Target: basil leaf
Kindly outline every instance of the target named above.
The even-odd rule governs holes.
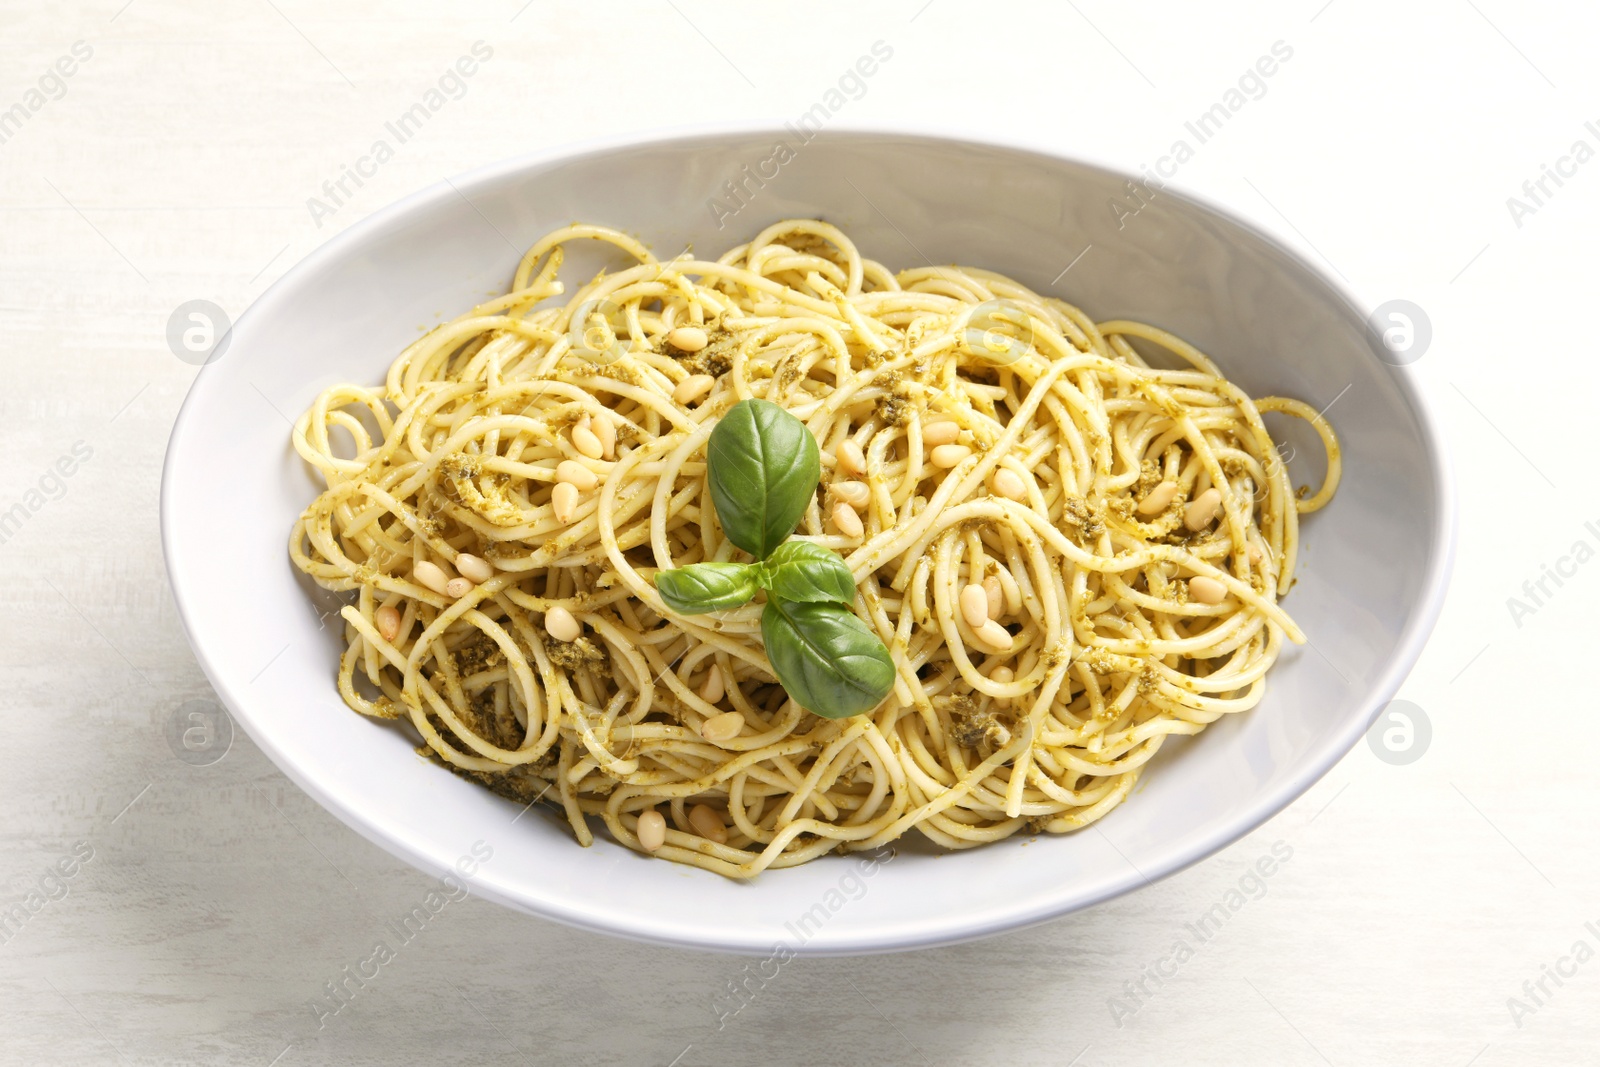
[[[735,608],[749,601],[759,588],[755,568],[745,564],[728,562],[709,562],[658,572],[655,577],[655,587],[669,608],[681,614],[697,614]]]
[[[820,448],[804,423],[774,403],[751,398],[734,406],[712,431],[707,448],[710,492],[723,532],[737,546],[761,561],[788,538],[802,517],[820,479]]]
[[[788,603],[771,595],[762,614],[762,633],[768,659],[786,692],[802,706],[822,717],[843,719],[875,708],[892,689],[896,669],[885,645],[847,606],[832,602]]]
[[[783,543],[767,558],[757,579],[763,587],[782,600],[790,602],[807,602],[830,601],[848,605],[854,602],[855,582],[851,570],[836,552],[811,542],[800,540],[791,540]]]

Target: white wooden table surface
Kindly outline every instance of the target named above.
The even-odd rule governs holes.
[[[0,780],[0,1049],[0,1063],[455,1064],[1436,1064],[1442,1067],[1594,1063],[1600,1031],[1600,788],[1596,783],[1595,599],[1600,583],[1592,334],[1600,195],[1600,79],[1592,53],[1600,15],[1506,0],[1301,0],[1227,5],[963,3],[959,0],[749,5],[692,0],[623,4],[262,0],[6,0],[0,7],[0,402],[5,767]],[[1406,298],[1432,320],[1432,347],[1414,366],[1448,431],[1462,487],[1460,563],[1444,621],[1401,696],[1425,712],[1432,734],[1402,766],[1361,745],[1300,801],[1235,847],[1151,888],[1047,926],[962,947],[898,956],[797,962],[720,1032],[712,1003],[743,961],[629,944],[526,918],[473,898],[451,906],[338,1015],[321,1020],[309,1005],[372,947],[379,917],[408,910],[430,882],[349,831],[290,784],[242,734],[209,766],[177,760],[166,733],[183,703],[211,696],[176,622],[160,553],[156,502],[166,436],[194,370],[168,349],[165,323],[181,302],[208,298],[235,315],[297,260],[349,223],[438,178],[530,149],[647,127],[728,119],[790,121],[813,106],[879,40],[894,54],[834,116],[839,125],[943,121],[1139,166],[1187,139],[1195,151],[1176,177],[1331,263],[1370,304]],[[420,132],[322,218],[307,205],[479,40],[493,52]],[[1293,854],[1208,942],[1185,929],[1275,849]],[[1233,99],[1223,130],[1199,146],[1184,124]],[[1293,52],[1268,79],[1240,81],[1278,41]],[[1181,938],[1194,950],[1174,973],[1171,952]]]

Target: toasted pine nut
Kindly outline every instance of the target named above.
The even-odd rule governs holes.
[[[413,579],[432,591],[441,595],[446,595],[449,578],[441,567],[427,560],[422,560],[414,564],[413,571]]]
[[[861,447],[848,437],[840,441],[835,451],[835,455],[838,462],[839,469],[847,474],[858,475],[866,473],[867,469],[865,457]]]
[[[604,448],[600,440],[591,427],[593,422],[587,417],[572,428],[570,435],[574,448],[581,454],[590,459],[600,459],[604,453]]]
[[[1002,586],[999,578],[995,575],[990,575],[983,580],[982,585],[986,593],[987,607],[987,617],[995,619],[1000,618],[1005,608]]]
[[[559,463],[556,469],[556,477],[558,482],[572,484],[581,492],[586,492],[595,488],[599,480],[596,474],[582,464],[572,460],[564,460]]]
[[[1207,576],[1193,576],[1188,583],[1188,588],[1191,599],[1202,604],[1213,605],[1221,603],[1228,595],[1227,587],[1221,582]]]
[[[1022,501],[1026,496],[1026,486],[1022,478],[1013,471],[1005,468],[999,468],[992,474],[990,482],[992,491],[999,496],[1016,501]]]
[[[1179,488],[1176,482],[1170,481],[1163,481],[1151,489],[1144,499],[1137,506],[1136,510],[1138,514],[1148,516],[1157,515],[1165,511],[1177,494]]]
[[[999,622],[988,620],[973,629],[974,635],[980,643],[997,652],[1009,652],[1013,646],[1014,640],[1011,634]]]
[[[856,538],[862,536],[864,527],[861,517],[849,504],[841,500],[835,504],[831,514],[834,524],[845,537]]]
[[[715,383],[715,379],[705,374],[695,374],[687,377],[676,386],[673,393],[673,400],[680,405],[687,406],[697,401],[710,392]]]
[[[987,592],[981,584],[974,583],[964,586],[959,595],[959,605],[962,616],[969,626],[975,631],[990,621],[988,606],[989,602]]]
[[[664,816],[652,807],[639,813],[635,831],[640,845],[645,851],[653,853],[663,845],[665,840],[666,824]]]
[[[718,665],[713,664],[709,669],[708,673],[699,693],[701,699],[710,704],[715,704],[721,701],[725,693],[725,687],[721,670]]]
[[[1264,552],[1260,545],[1253,541],[1248,543],[1247,548],[1247,556],[1249,561],[1252,565],[1259,564],[1264,557]]]
[[[838,498],[855,508],[861,508],[867,505],[870,499],[870,491],[865,482],[848,480],[831,483],[830,488]]]
[[[1014,671],[1009,667],[1001,666],[996,668],[989,674],[989,680],[998,684],[1011,684],[1015,678]],[[1008,707],[1011,703],[1011,697],[999,697],[994,699],[998,707]]]
[[[721,818],[711,807],[705,804],[697,804],[688,812],[688,819],[693,829],[701,836],[717,844],[725,844],[728,837],[726,827]]]
[[[460,598],[471,592],[475,584],[465,577],[456,577],[448,581],[446,588],[446,594],[453,598]]]
[[[1223,498],[1219,489],[1212,487],[1206,490],[1189,503],[1185,510],[1184,525],[1192,532],[1196,532],[1210,525],[1221,508]]]
[[[610,415],[603,412],[593,417],[590,428],[601,445],[603,459],[610,460],[614,459],[617,438],[616,425]]]
[[[668,343],[679,350],[687,352],[697,352],[707,346],[708,336],[705,330],[696,326],[682,326],[671,330],[667,336]]]
[[[381,606],[375,612],[375,623],[381,637],[386,641],[392,642],[398,636],[401,622],[401,613],[393,606]]]
[[[544,624],[546,630],[553,639],[564,643],[569,643],[576,640],[582,633],[581,625],[567,608],[558,605],[550,608],[545,615]]]
[[[933,448],[929,455],[930,460],[934,466],[946,469],[952,468],[972,454],[972,450],[965,446],[946,443]]]
[[[494,576],[495,570],[492,564],[478,556],[466,553],[459,553],[455,561],[455,567],[461,575],[475,583],[480,583],[488,580]]]
[[[930,448],[955,442],[961,433],[961,426],[953,420],[945,419],[940,419],[923,424],[922,435],[925,446]]]
[[[712,716],[705,720],[700,727],[701,737],[713,743],[720,743],[737,737],[744,727],[745,721],[744,716],[738,710]]]
[[[563,524],[571,522],[580,499],[581,493],[577,486],[569,482],[558,482],[553,489],[551,498],[552,510],[557,521]]]

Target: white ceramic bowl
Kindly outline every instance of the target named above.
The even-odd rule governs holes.
[[[235,325],[229,348],[198,375],[174,428],[163,478],[162,521],[167,566],[185,627],[201,664],[227,707],[288,776],[358,832],[423,869],[442,874],[474,848],[493,850],[472,879],[474,891],[516,909],[597,931],[694,948],[766,953],[781,941],[801,953],[861,953],[957,942],[1041,921],[1121,894],[1203,858],[1263,822],[1308,788],[1354,745],[1416,660],[1443,600],[1452,549],[1453,503],[1440,442],[1408,373],[1375,356],[1359,305],[1320,269],[1247,223],[1168,190],[1118,227],[1111,200],[1126,200],[1125,174],[1017,148],[902,133],[827,132],[804,144],[791,131],[739,130],[643,137],[548,152],[484,168],[389,206],[327,243],[266,292]],[[403,732],[348,712],[333,689],[338,639],[318,616],[336,605],[290,567],[286,537],[316,486],[288,443],[291,419],[331,382],[379,382],[389,362],[419,331],[503,290],[520,254],[538,235],[575,219],[601,222],[642,235],[664,259],[686,246],[714,255],[785,216],[820,216],[845,228],[865,254],[896,268],[946,261],[995,269],[1081,305],[1098,318],[1131,317],[1166,327],[1208,351],[1246,390],[1327,404],[1344,444],[1345,480],[1332,505],[1307,520],[1299,581],[1285,604],[1315,645],[1285,652],[1259,708],[1168,745],[1128,802],[1091,830],[940,855],[912,841],[865,878],[854,858],[834,857],[744,883],[633,854],[605,840],[582,850],[556,820],[518,807],[419,759]],[[1291,464],[1297,482],[1321,478],[1321,457],[1308,446]],[[729,199],[727,181],[745,181],[745,204]]]

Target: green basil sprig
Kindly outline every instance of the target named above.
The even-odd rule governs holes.
[[[697,614],[735,608],[749,601],[760,587],[757,582],[755,569],[745,564],[726,562],[708,562],[661,572],[656,575],[655,586],[667,605],[679,614]]]
[[[848,605],[854,601],[855,585],[853,574],[838,554],[813,542],[791,540],[782,543],[759,567],[766,572],[761,586],[779,599],[795,602],[834,602]]]
[[[808,541],[788,540],[820,482],[820,450],[806,425],[777,405],[753,398],[737,405],[717,424],[708,443],[708,475],[713,506],[729,541],[758,559],[755,564],[709,562],[658,572],[654,584],[668,608],[683,615],[738,608],[764,589],[768,598],[762,614],[762,634],[768,658],[782,686],[800,705],[825,718],[844,718],[876,708],[892,688],[895,675],[893,660],[881,640],[851,609],[855,592],[853,574],[838,554]]]
[[[749,399],[734,406],[713,430],[707,448],[711,495],[719,521],[731,543],[763,561],[794,531],[820,480],[820,452],[815,440],[804,424],[775,403]]]
[[[824,717],[842,718],[873,710],[891,690],[896,670],[885,646],[851,609],[837,602],[792,603],[770,596],[761,618],[762,636],[770,662],[788,694],[803,706]]]

